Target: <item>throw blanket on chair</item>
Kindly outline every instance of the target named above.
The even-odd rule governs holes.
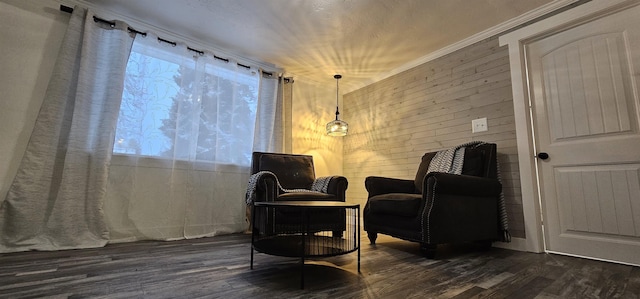
[[[461,175],[463,166],[465,150],[467,147],[472,148],[476,147],[485,143],[480,141],[475,141],[463,144],[462,144],[455,147],[437,152],[430,164],[427,173],[434,172],[440,172]],[[500,229],[502,232],[502,242],[511,242],[511,237],[508,228],[508,219],[506,209],[506,205],[503,191],[500,192],[498,203],[500,222]],[[502,183],[499,163],[497,163],[497,178],[501,184]]]
[[[286,189],[282,187],[276,177],[276,183],[279,189],[283,192],[304,192],[327,193],[329,184],[332,177],[328,176],[326,177],[319,177],[315,179],[310,189]],[[254,202],[256,195],[256,191],[257,183],[262,176],[267,175],[271,175],[275,176],[272,172],[266,171],[261,171],[254,174],[250,177],[246,193],[246,204],[250,205]]]

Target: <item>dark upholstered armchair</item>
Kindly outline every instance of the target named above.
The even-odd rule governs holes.
[[[252,156],[252,163],[251,170],[252,176],[250,186],[253,190],[252,200],[247,204],[259,201],[338,201],[345,202],[345,194],[349,183],[344,176],[333,176],[316,178],[312,156],[306,155],[254,152]],[[345,228],[345,216],[343,211],[316,209],[310,217],[310,231],[332,231],[340,235]],[[300,223],[299,213],[294,212],[288,213],[283,209],[278,209],[279,215],[256,215],[256,222],[266,223],[272,228],[286,230],[289,223]]]
[[[437,244],[469,242],[479,242],[489,249],[491,242],[499,240],[499,224],[498,201],[502,188],[497,175],[496,145],[486,143],[473,148],[466,148],[461,175],[439,172],[427,172],[429,165],[437,152],[426,153],[423,157],[414,181],[370,176],[365,179],[365,186],[368,192],[368,200],[364,210],[364,227],[372,244],[374,244],[379,233],[415,242],[419,242],[424,253],[430,258],[434,257]]]
[[[299,200],[328,201],[339,201],[344,202],[346,190],[348,186],[348,182],[346,178],[342,176],[334,176],[321,179],[326,180],[326,192],[305,192],[300,190],[311,190],[314,185],[318,186],[315,175],[313,160],[313,156],[306,155],[254,152],[252,156],[251,175],[264,171],[270,172],[274,175],[263,175],[257,183],[256,187],[256,197],[255,201],[280,201],[284,200],[289,201]],[[277,182],[278,182],[284,190],[278,188]]]

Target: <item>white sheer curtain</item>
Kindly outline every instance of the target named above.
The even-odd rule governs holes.
[[[285,149],[285,143],[284,134],[285,126],[284,111],[285,107],[284,90],[284,78],[281,77],[276,80],[266,78],[271,78],[271,76],[266,75],[264,80],[261,81],[259,91],[262,96],[259,100],[258,111],[255,127],[255,137],[253,141],[253,150],[265,152],[283,152]]]
[[[146,239],[168,240],[209,236],[246,230],[244,196],[249,175],[250,157],[256,143],[261,150],[272,149],[274,143],[281,143],[282,129],[279,89],[278,74],[270,76],[253,67],[245,67],[231,60],[217,58],[211,53],[194,51],[181,44],[173,44],[161,41],[151,33],[144,37],[137,35],[129,62],[118,124],[105,204],[105,211],[112,242],[119,242]],[[255,142],[254,137],[265,140]]]
[[[126,24],[117,21],[113,27],[101,22],[95,22],[92,14],[85,9],[76,6],[71,17],[46,94],[17,174],[0,208],[0,252],[35,250],[53,250],[104,246],[109,238],[102,208],[107,180],[108,167],[123,86],[124,73],[134,36],[128,33]]]

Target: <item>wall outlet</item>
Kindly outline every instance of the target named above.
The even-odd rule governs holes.
[[[486,117],[484,118],[476,119],[472,120],[472,133],[474,133],[488,131],[487,119]]]

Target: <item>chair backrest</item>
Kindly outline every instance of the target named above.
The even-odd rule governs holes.
[[[464,175],[470,175],[497,179],[497,146],[493,143],[485,143],[474,148],[466,148],[462,173]],[[437,152],[430,152],[423,155],[421,163],[416,174],[415,181],[416,190],[422,193],[422,183],[429,167],[431,161]]]
[[[314,170],[313,157],[309,155],[286,154],[276,153],[253,152],[252,156],[251,175],[261,171],[269,171],[274,173],[282,187],[286,189],[310,189],[315,179],[315,174]]]

